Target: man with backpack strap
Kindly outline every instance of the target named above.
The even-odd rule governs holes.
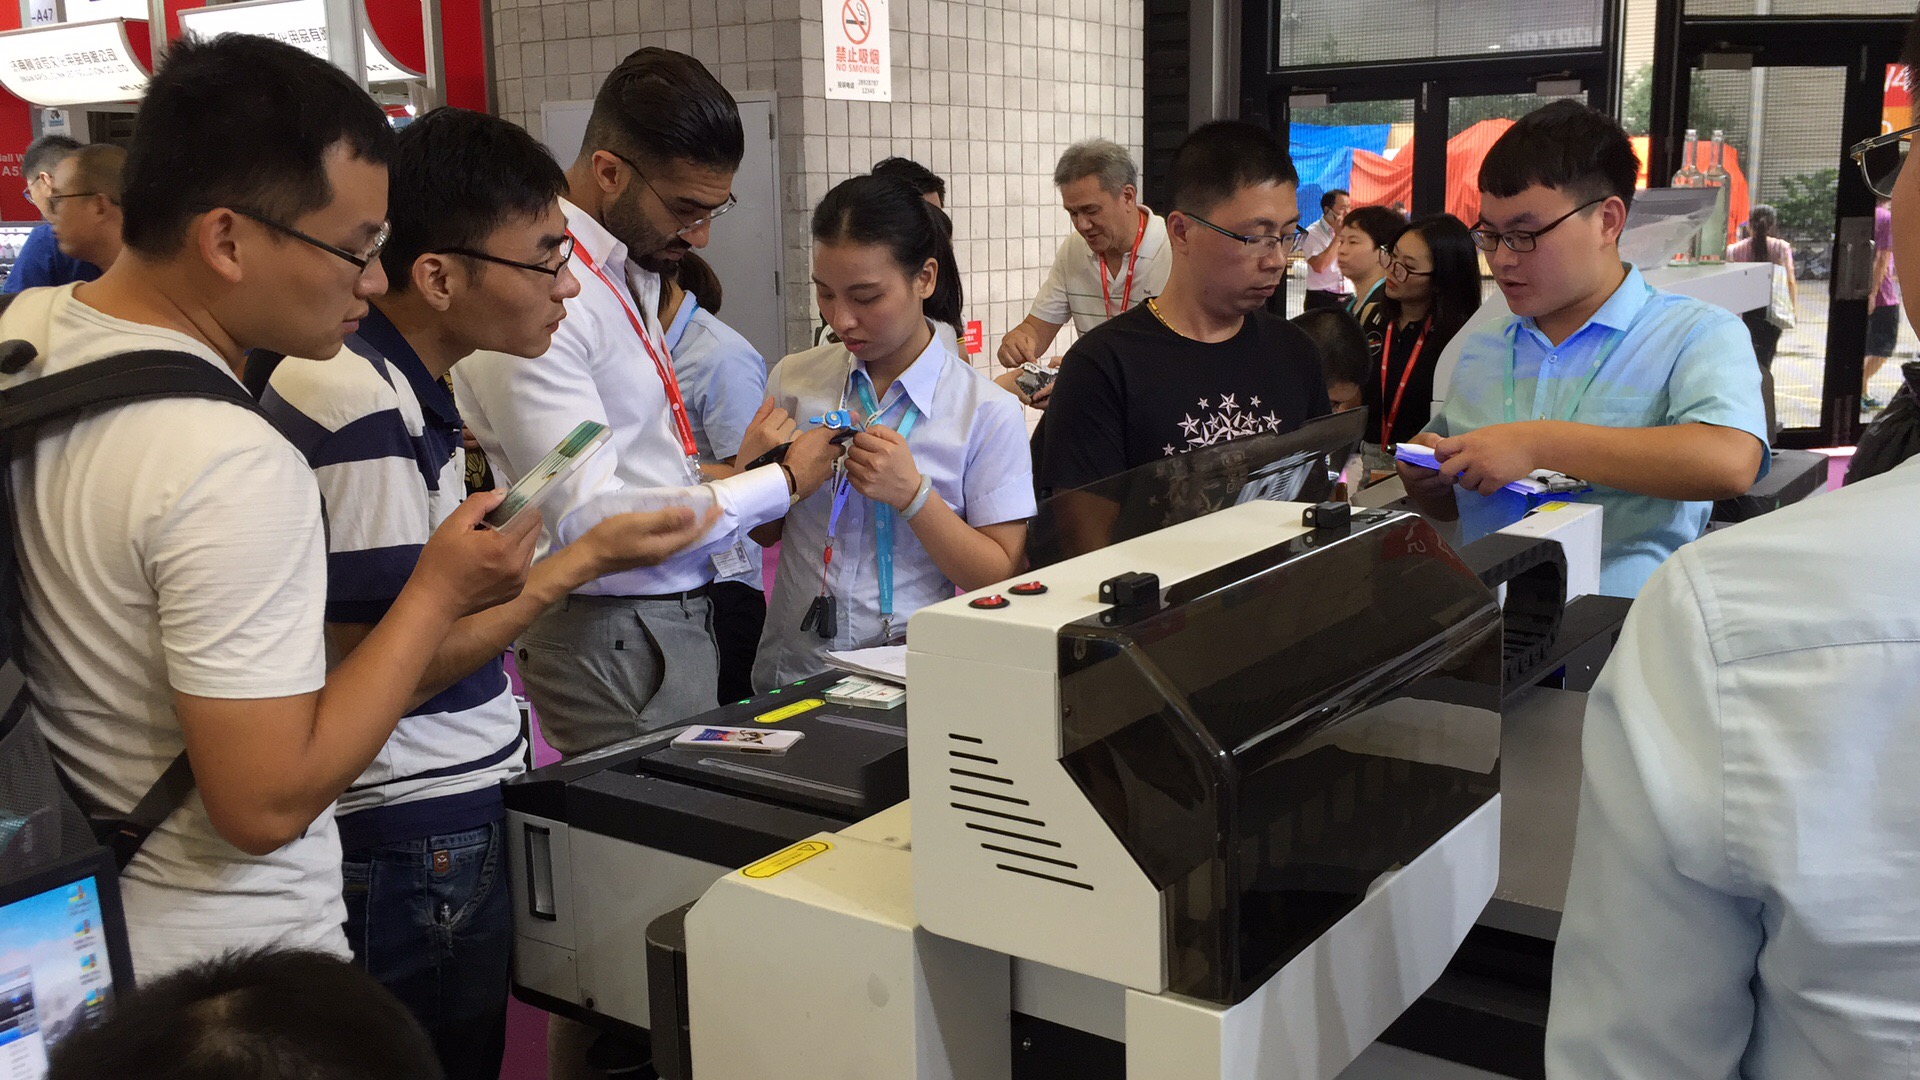
[[[499,494],[468,499],[424,547],[409,582],[361,647],[328,673],[322,638],[326,566],[320,499],[306,461],[264,418],[231,402],[172,397],[129,404],[44,428],[13,458],[11,507],[19,542],[29,714],[82,798],[110,814],[128,814],[184,749],[197,786],[158,826],[123,871],[121,884],[137,975],[144,978],[241,946],[300,945],[347,956],[333,800],[369,765],[406,709],[441,642],[458,618],[516,597],[531,559],[534,529],[497,532],[478,525]],[[0,319],[0,338],[28,341],[38,355],[18,377],[49,376],[130,351],[157,349],[191,354],[236,380],[247,349],[332,356],[386,284],[377,257],[386,237],[387,162],[394,137],[380,108],[336,68],[295,48],[262,38],[235,35],[175,45],[147,93],[124,177],[125,253],[97,283],[24,293]]]

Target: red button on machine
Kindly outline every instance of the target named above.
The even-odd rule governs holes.
[[[1035,596],[1045,594],[1049,588],[1038,580],[1011,586],[1008,591],[1016,596]]]
[[[986,610],[996,610],[1008,607],[1010,603],[1005,597],[998,595],[992,595],[978,598],[970,602],[969,607]]]

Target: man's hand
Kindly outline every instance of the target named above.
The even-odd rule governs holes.
[[[869,500],[885,504],[898,510],[906,507],[917,493],[921,478],[905,439],[895,430],[882,426],[872,426],[856,435],[847,451],[847,475],[855,490]]]
[[[639,567],[658,565],[696,541],[708,531],[721,514],[719,506],[709,506],[704,515],[697,515],[691,507],[672,507],[664,510],[619,514],[604,519],[575,542],[588,553],[594,579]]]
[[[1434,447],[1442,476],[1454,479],[1460,487],[1484,495],[1492,495],[1507,484],[1529,476],[1537,467],[1537,449],[1532,439],[1533,425],[1527,421],[1489,426],[1441,440]]]
[[[838,433],[835,429],[820,427],[808,430],[793,439],[785,459],[785,464],[791,472],[795,482],[797,497],[801,499],[809,497],[825,483],[831,474],[833,465],[842,456],[843,448],[832,441]]]
[[[1017,368],[1003,373],[994,380],[996,384],[1009,391],[1025,405],[1039,410],[1044,411],[1053,391],[1054,382],[1049,382],[1034,394],[1029,395],[1018,385],[1017,378],[1023,373]],[[1057,370],[1057,363],[1053,367]]]
[[[504,531],[485,526],[482,518],[505,498],[505,491],[480,492],[466,500],[436,529],[424,547],[406,588],[416,589],[454,620],[514,599],[524,585],[542,523],[538,512],[524,510]]]
[[[1033,329],[1024,322],[1010,330],[1004,336],[997,352],[997,358],[1004,368],[1017,368],[1023,364],[1037,359],[1041,350],[1041,346]]]
[[[796,428],[793,418],[783,409],[776,406],[771,396],[765,399],[746,429],[734,461],[738,466],[743,468],[778,445],[784,444],[793,438]]]
[[[1450,521],[1457,513],[1453,493],[1453,479],[1434,470],[1402,461],[1396,461],[1397,472],[1408,495],[1425,514]],[[1431,433],[1421,433],[1405,441],[1411,444],[1434,448],[1443,440],[1441,436]]]

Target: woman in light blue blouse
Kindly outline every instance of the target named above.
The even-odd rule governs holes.
[[[960,358],[934,325],[959,321],[962,296],[947,216],[894,177],[861,176],[836,186],[813,213],[814,279],[820,311],[841,340],[784,358],[769,377],[768,394],[801,423],[836,412],[848,413],[857,431],[830,479],[816,490],[800,490],[786,519],[753,534],[764,544],[782,541],[774,588],[753,680],[763,691],[825,670],[825,652],[883,644],[904,634],[909,616],[920,607],[1012,576],[1023,561],[1026,525],[1035,508],[1024,418],[1017,400]]]

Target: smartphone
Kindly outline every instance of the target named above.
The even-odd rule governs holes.
[[[764,754],[783,754],[804,736],[804,732],[793,730],[771,730],[733,727],[695,726],[682,731],[671,743],[677,748],[724,750]]]
[[[504,530],[525,511],[537,507],[553,494],[574,471],[606,443],[610,434],[610,427],[596,422],[586,421],[580,424],[528,473],[512,486],[504,500],[485,516],[484,523],[498,530]]]

